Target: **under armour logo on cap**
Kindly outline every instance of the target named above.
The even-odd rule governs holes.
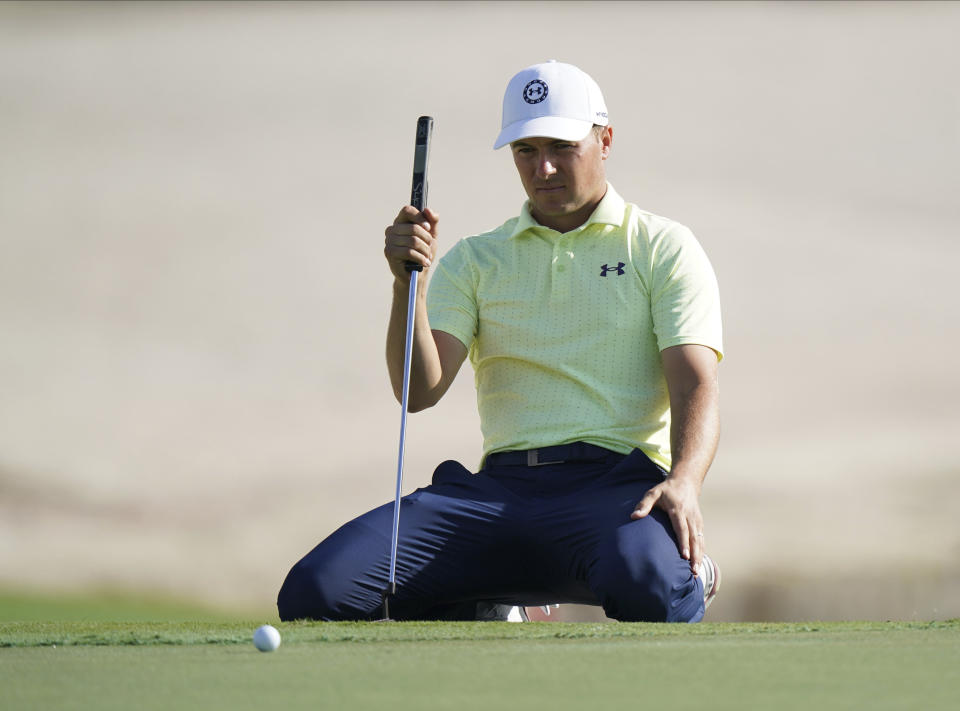
[[[548,87],[546,83],[539,79],[534,79],[527,83],[523,91],[523,100],[529,104],[536,104],[545,100],[548,94]]]

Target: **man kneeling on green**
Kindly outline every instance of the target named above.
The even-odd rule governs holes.
[[[450,460],[438,465],[431,484],[403,498],[392,617],[396,619],[502,619],[511,606],[575,603],[601,605],[608,617],[626,621],[699,621],[719,588],[719,568],[705,552],[699,494],[719,441],[718,363],[723,354],[717,281],[705,253],[688,228],[625,202],[607,181],[605,168],[614,135],[599,86],[572,64],[549,62],[526,68],[512,78],[504,95],[502,129],[493,147],[509,146],[528,199],[518,215],[492,231],[461,240],[438,261],[438,213],[405,206],[386,230],[385,253],[395,284],[386,359],[398,400],[403,374],[409,260],[424,267],[418,286],[409,403],[412,412],[438,403],[468,356],[474,369],[483,441],[483,462],[477,474]],[[393,503],[388,503],[342,526],[306,555],[289,573],[277,599],[281,619],[363,620],[379,618],[388,574]]]

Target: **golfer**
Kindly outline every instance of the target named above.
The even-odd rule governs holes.
[[[402,498],[395,595],[389,600],[392,619],[502,619],[511,606],[575,603],[601,605],[607,616],[622,621],[698,621],[719,587],[719,568],[705,552],[699,494],[719,441],[718,363],[723,354],[717,281],[706,255],[688,228],[626,202],[606,180],[605,166],[613,147],[613,132],[599,86],[572,64],[549,62],[526,68],[510,79],[503,101],[502,129],[493,147],[509,147],[527,198],[519,214],[492,231],[459,241],[438,261],[438,213],[405,206],[386,230],[385,253],[393,278],[394,297],[387,339],[387,362],[397,399],[402,389],[409,261],[420,264],[409,399],[411,412],[428,408],[443,397],[467,356],[474,368],[484,454],[477,474],[451,460],[438,465],[430,485]],[[277,599],[281,619],[359,620],[380,618],[389,562],[393,503],[388,503],[344,525],[305,556],[289,573]]]

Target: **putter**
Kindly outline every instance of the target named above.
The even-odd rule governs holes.
[[[414,326],[418,274],[422,269],[421,265],[407,261],[406,268],[410,275],[407,315],[405,349],[401,404],[402,408],[395,496],[393,516],[388,583],[383,595],[383,620],[390,620],[389,605],[389,598],[396,593],[396,568],[399,533],[399,520],[405,448],[405,439]],[[430,142],[433,126],[433,118],[428,116],[420,116],[417,123],[411,199],[411,205],[421,212],[426,208],[427,188],[427,170]]]

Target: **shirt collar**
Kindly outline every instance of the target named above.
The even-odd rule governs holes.
[[[606,192],[597,207],[584,224],[572,231],[573,232],[587,228],[590,224],[602,224],[618,226],[622,224],[624,215],[625,203],[621,197],[608,181]],[[534,219],[530,211],[529,199],[523,205],[519,216],[512,232],[511,237],[517,236],[529,230],[544,229],[549,230]]]

